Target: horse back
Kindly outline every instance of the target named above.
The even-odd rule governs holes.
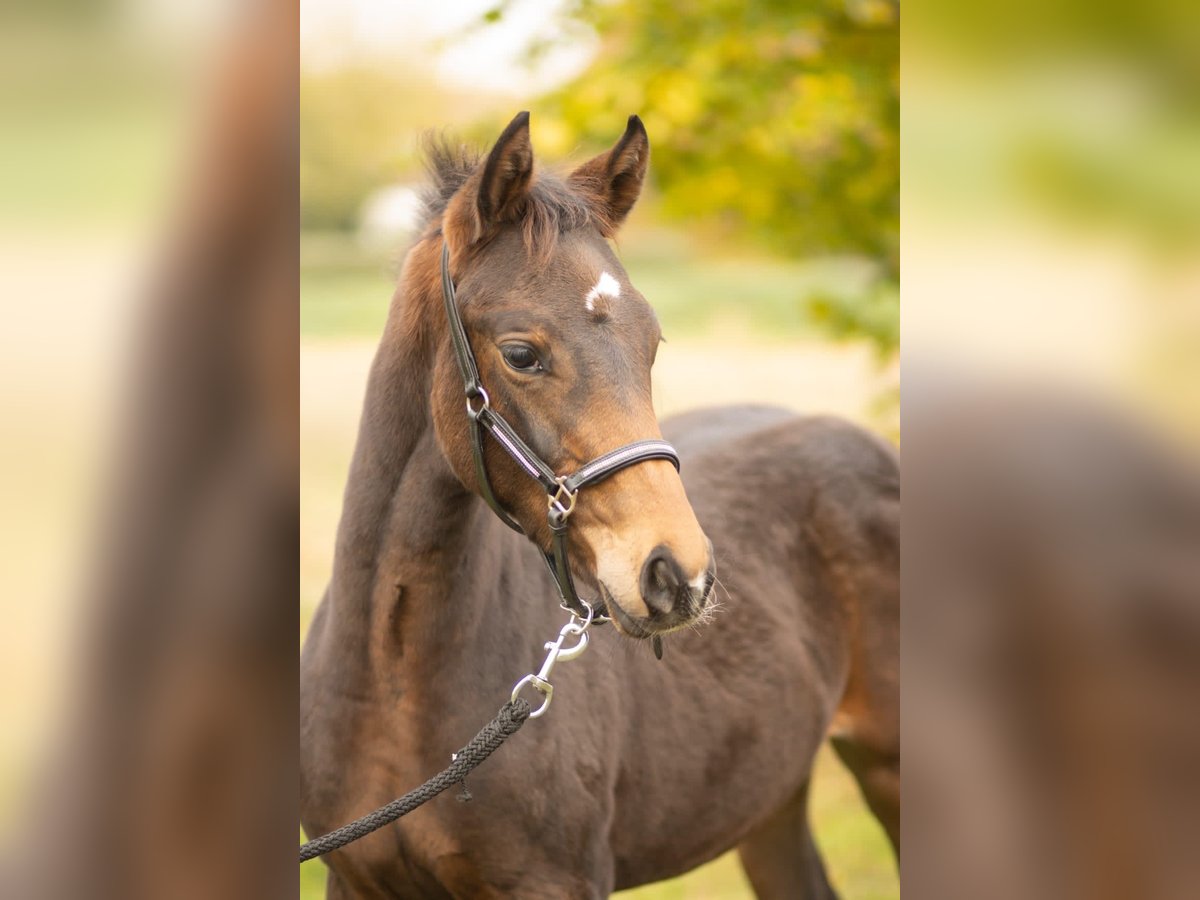
[[[811,646],[822,647],[823,669],[833,677],[844,667],[845,682],[831,733],[865,739],[882,748],[898,742],[900,572],[899,553],[899,463],[893,446],[853,423],[832,416],[802,416],[774,406],[735,406],[689,412],[663,422],[664,432],[680,451],[685,487],[701,522],[716,547],[719,568],[730,570],[728,582],[762,570],[759,585],[777,578],[796,585]]]

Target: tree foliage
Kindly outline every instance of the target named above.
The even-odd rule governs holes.
[[[792,257],[846,253],[864,256],[876,262],[882,283],[860,298],[814,299],[811,311],[841,334],[869,337],[886,356],[898,341],[898,189],[899,73],[898,6],[885,0],[690,0],[615,0],[607,2],[580,1],[568,7],[569,18],[592,26],[602,41],[598,57],[581,76],[543,101],[539,112],[554,116],[568,143],[604,145],[612,140],[614,113],[639,112],[653,140],[653,176],[665,215],[680,221],[706,223],[720,232]]]
[[[583,2],[572,7],[571,14],[593,25],[603,41],[597,60],[582,76],[549,98],[544,108],[558,116],[577,140],[600,143],[611,140],[613,111],[641,113],[654,143],[654,175],[667,214],[685,220],[705,219],[789,255],[861,252],[894,274],[898,265],[898,8],[882,0],[753,0],[744,3],[727,0],[618,0],[605,3]]]

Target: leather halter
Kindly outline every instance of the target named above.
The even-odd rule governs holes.
[[[604,612],[602,603],[589,604],[578,596],[570,569],[567,538],[568,520],[576,505],[578,494],[584,487],[595,484],[634,464],[655,459],[668,460],[679,470],[679,458],[673,447],[663,440],[642,440],[608,451],[567,475],[559,475],[533,450],[520,437],[500,414],[491,407],[489,395],[483,385],[457,305],[454,285],[449,270],[449,247],[443,242],[441,262],[442,290],[455,356],[464,382],[467,415],[470,423],[471,445],[481,496],[506,525],[520,533],[525,531],[501,505],[495,496],[487,474],[483,445],[483,432],[491,435],[527,475],[539,482],[548,496],[548,523],[552,537],[552,551],[543,555],[561,595],[563,607],[581,618],[600,617]]]

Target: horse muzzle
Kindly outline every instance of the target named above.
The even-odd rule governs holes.
[[[700,574],[691,579],[687,578],[681,566],[668,547],[661,545],[654,548],[643,563],[637,585],[644,614],[632,612],[601,582],[604,598],[612,616],[620,630],[632,637],[645,638],[668,633],[693,624],[702,618],[710,606],[715,582],[711,560],[711,549],[708,563]]]

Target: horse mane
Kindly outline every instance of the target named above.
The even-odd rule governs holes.
[[[588,196],[554,173],[537,169],[520,216],[527,250],[544,260],[552,253],[560,235],[592,223],[605,234],[608,224],[600,211],[600,205],[590,202]],[[443,215],[452,197],[463,186],[484,160],[485,153],[439,135],[431,134],[424,137],[422,154],[429,179],[421,195],[422,204],[419,231],[423,232]]]

